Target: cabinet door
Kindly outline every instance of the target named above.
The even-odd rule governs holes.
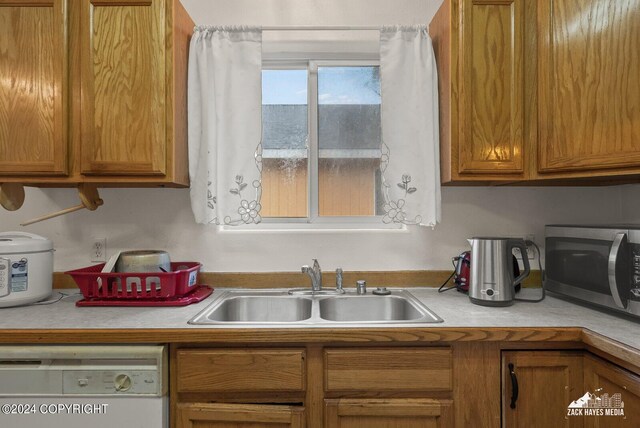
[[[502,370],[503,400],[502,404],[503,418],[503,426],[507,428],[518,427],[528,428],[569,427],[583,427],[583,418],[567,418],[567,406],[574,400],[584,394],[583,387],[583,358],[581,352],[561,351],[510,351],[503,352],[502,363]],[[518,393],[515,401],[515,389],[516,381]]]
[[[585,391],[595,395],[601,399],[605,398],[609,401],[608,406],[604,406],[603,412],[607,412],[613,415],[593,416],[584,416],[585,427],[602,428],[637,427],[640,420],[640,377],[595,357],[589,356],[585,358]],[[576,400],[584,395],[579,395],[573,399]]]
[[[166,170],[166,131],[165,32],[165,13],[164,0],[82,0],[81,29],[81,74],[82,96],[81,121],[82,130],[81,157],[81,172],[86,175],[164,175]]]
[[[538,172],[578,172],[597,169],[640,167],[640,65],[640,0],[557,0],[538,2],[538,117],[539,137]]]
[[[524,174],[524,142],[523,53],[523,0],[464,0],[462,14],[462,46],[460,62],[461,74],[459,116],[459,172],[475,174]]]
[[[0,175],[31,175],[35,174],[60,175],[67,173],[67,80],[68,72],[67,59],[66,0],[42,0],[38,1],[20,0],[0,1]]]
[[[451,400],[419,399],[339,399],[335,400],[325,400],[325,428],[415,428],[438,428],[453,427],[452,404]]]
[[[206,404],[178,404],[176,420],[178,428],[301,428],[305,427],[304,408],[299,406],[267,405],[225,404]]]

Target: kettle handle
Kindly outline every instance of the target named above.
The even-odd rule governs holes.
[[[519,248],[521,252],[524,267],[524,271],[518,277],[514,279],[513,286],[519,283],[527,277],[529,276],[530,272],[530,266],[527,254],[527,248],[525,242],[520,240],[509,240],[508,247],[508,252],[510,256],[514,248]]]

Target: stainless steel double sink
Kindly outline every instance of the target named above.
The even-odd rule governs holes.
[[[437,323],[444,321],[405,289],[390,289],[392,294],[384,296],[369,294],[364,295],[348,294],[329,296],[325,295],[305,296],[289,295],[287,290],[268,290],[252,291],[246,290],[222,291],[214,302],[188,322],[192,325],[300,325],[308,326],[313,325],[360,324],[364,325],[373,324]]]

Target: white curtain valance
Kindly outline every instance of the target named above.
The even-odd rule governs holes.
[[[411,26],[383,27],[380,33],[380,61],[382,148],[381,169],[385,201],[383,222],[390,223],[415,224],[434,227],[441,219],[441,203],[439,157],[439,130],[437,69],[431,40],[425,27]]]
[[[190,44],[188,82],[188,111],[189,169],[191,184],[191,203],[196,222],[233,225],[259,222],[261,206],[261,170],[262,166],[261,147],[261,29],[249,27],[196,27]]]
[[[273,30],[263,32],[262,49],[263,60],[285,60],[332,59],[344,59],[349,60],[368,59],[377,60],[379,56],[379,32],[374,30],[287,30],[283,31]]]

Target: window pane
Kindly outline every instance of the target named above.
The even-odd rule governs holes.
[[[262,116],[263,126],[262,217],[308,217],[307,176],[308,166],[307,145],[308,137],[307,114],[307,70],[262,70]]]
[[[379,167],[381,140],[380,111],[380,90],[379,69],[376,65],[364,67],[318,67],[318,127],[319,149],[319,216],[371,216],[380,213],[383,205],[380,188]]]

